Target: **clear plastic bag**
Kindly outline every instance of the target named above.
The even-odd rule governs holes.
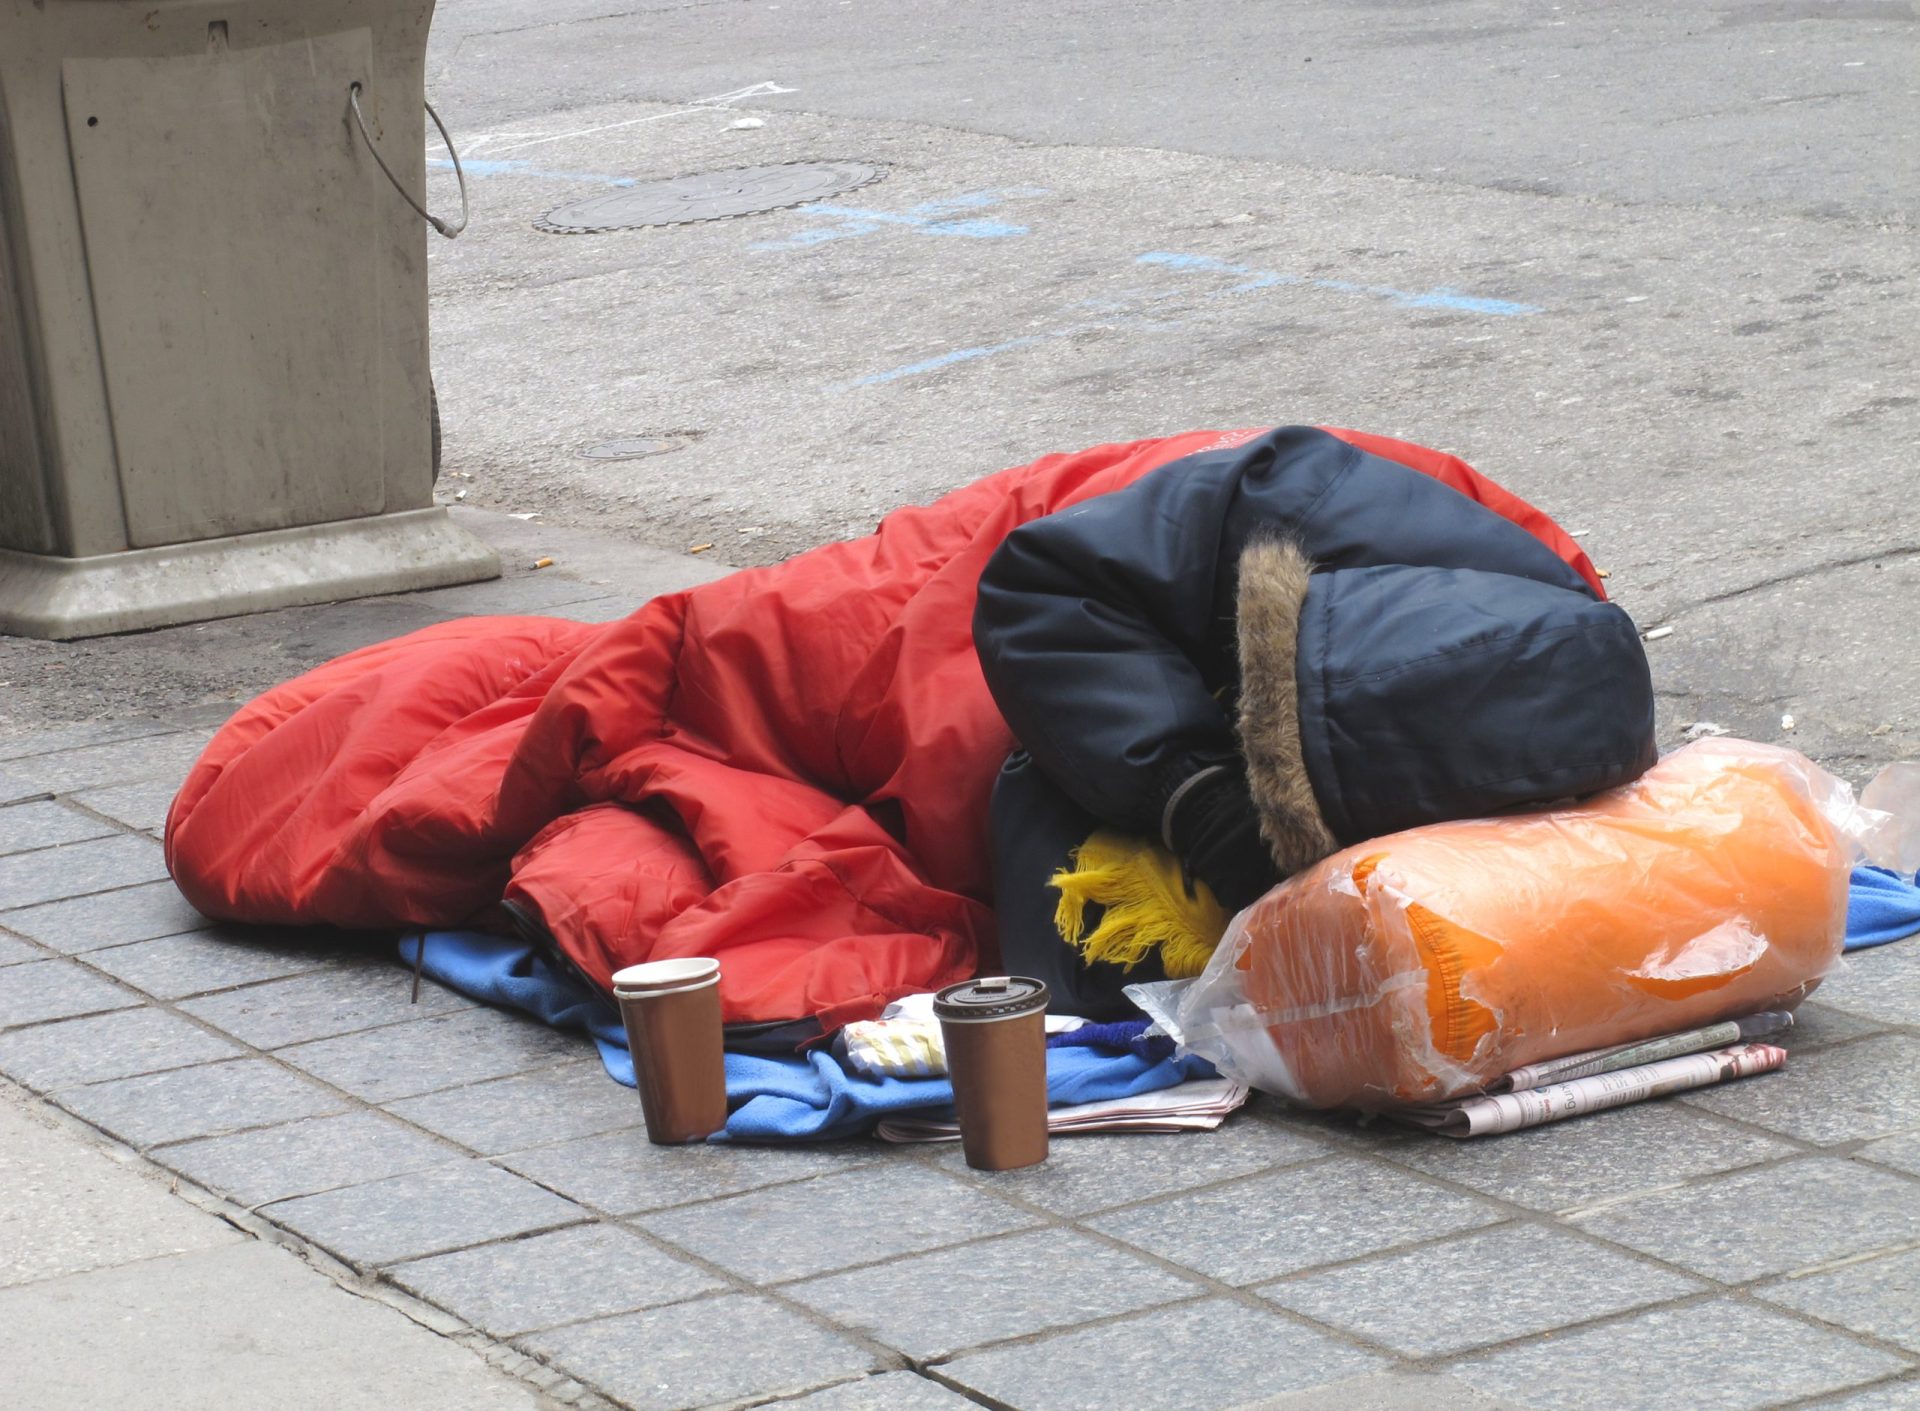
[[[1884,821],[1874,823],[1868,843],[1869,861],[1902,875],[1911,876],[1920,868],[1920,762],[1906,761],[1886,765],[1863,790],[1860,799],[1862,810],[1885,815]]]
[[[1865,842],[1884,837],[1885,817],[1857,805],[1848,786],[1789,749],[1730,739],[1706,739],[1671,754],[1635,783],[1565,808],[1417,828],[1344,850],[1283,884],[1236,917],[1205,972],[1181,990],[1147,986],[1140,997],[1184,1047],[1242,1081],[1312,1107],[1384,1108],[1466,1095],[1524,1064],[1796,1004],[1838,960],[1844,939],[1849,873]]]

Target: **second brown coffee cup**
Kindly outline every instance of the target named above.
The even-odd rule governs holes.
[[[655,961],[622,969],[612,976],[614,994],[622,1013],[649,1139],[656,1144],[679,1144],[702,1140],[725,1126],[727,1115],[722,1023],[718,988],[720,962],[708,957]]]
[[[943,988],[935,997],[934,1012],[940,1021],[967,1165],[984,1170],[1014,1169],[1043,1162],[1048,1154],[1048,1136],[1045,1013],[1049,991],[1042,981],[1021,977],[986,977]]]

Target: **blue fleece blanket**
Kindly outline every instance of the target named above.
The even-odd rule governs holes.
[[[830,1051],[787,1057],[728,1053],[725,1060],[731,1116],[718,1140],[772,1142],[826,1140],[865,1133],[883,1117],[908,1111],[931,1117],[950,1117],[954,1093],[947,1079],[873,1079],[848,1071]],[[518,1010],[555,1027],[584,1030],[592,1036],[610,1077],[631,1087],[635,1079],[621,1021],[614,1005],[551,965],[525,942],[479,932],[433,932],[427,936],[422,973],[472,998]],[[1212,1077],[1215,1071],[1201,1060],[1161,1058],[1084,1047],[1047,1052],[1049,1101],[1056,1105],[1114,1099],[1164,1089],[1193,1077]],[[410,967],[415,964],[420,938],[410,935],[400,940],[400,958]]]
[[[1887,943],[1920,933],[1920,888],[1912,881],[1884,868],[1860,867],[1852,873],[1845,948],[1850,951]]]
[[[872,1079],[848,1071],[830,1051],[786,1057],[728,1053],[725,1064],[732,1116],[719,1140],[768,1142],[824,1140],[867,1132],[881,1117],[904,1112],[944,1115],[951,1112],[952,1086],[941,1079]],[[428,936],[422,972],[469,997],[523,1012],[555,1027],[585,1030],[594,1039],[610,1077],[632,1087],[634,1075],[621,1021],[613,1004],[550,964],[525,942],[477,932],[434,932]],[[1080,1044],[1048,1048],[1049,1099],[1054,1105],[1124,1097],[1166,1088],[1193,1076],[1211,1076],[1213,1069],[1197,1060],[1166,1058],[1156,1049],[1113,1052]],[[1920,887],[1890,871],[1863,867],[1853,872],[1845,949],[1862,949],[1920,933]],[[402,961],[414,966],[419,938],[410,936],[399,941]]]

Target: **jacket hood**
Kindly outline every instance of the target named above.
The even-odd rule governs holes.
[[[1300,618],[1308,595],[1312,566],[1303,551],[1291,541],[1253,541],[1241,556],[1237,590],[1237,647],[1241,675],[1237,725],[1250,791],[1261,820],[1261,832],[1283,877],[1301,871],[1339,847],[1320,809],[1304,763],[1296,672]]]
[[[1379,566],[1316,573],[1300,549],[1287,543],[1255,543],[1243,555],[1238,586],[1241,685],[1239,733],[1252,793],[1277,864],[1288,874],[1343,845],[1418,825],[1588,794],[1638,778],[1656,759],[1651,676],[1637,630],[1622,609],[1576,591],[1524,577],[1462,568]]]

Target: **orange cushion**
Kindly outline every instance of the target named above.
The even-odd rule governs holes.
[[[1797,1003],[1836,960],[1843,943],[1851,853],[1820,805],[1843,787],[1797,753],[1742,741],[1712,739],[1678,750],[1634,784],[1561,809],[1422,827],[1347,849],[1269,893],[1242,917],[1237,960],[1244,992],[1276,1052],[1261,1063],[1295,1099],[1312,1106],[1379,1107],[1458,1096],[1528,1063]]]

